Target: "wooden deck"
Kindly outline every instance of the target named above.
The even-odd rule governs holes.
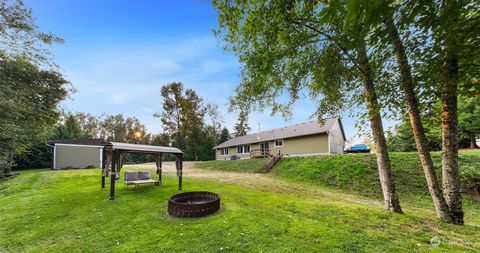
[[[255,149],[250,152],[250,157],[251,159],[256,158],[266,158],[271,156],[271,150],[269,149]]]

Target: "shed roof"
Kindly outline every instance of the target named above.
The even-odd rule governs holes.
[[[52,145],[61,144],[67,144],[78,145],[97,146],[103,146],[107,144],[108,142],[101,138],[95,138],[91,139],[84,139],[64,140],[49,140],[48,139],[47,144],[54,146]]]
[[[225,142],[218,145],[214,148],[221,148],[242,145],[274,140],[279,139],[283,139],[301,136],[312,135],[317,134],[328,133],[338,120],[345,140],[345,136],[342,124],[340,119],[336,118],[325,120],[325,124],[321,124],[316,121],[312,121],[299,124],[292,125],[265,131],[261,131],[260,133],[254,133],[230,139]]]

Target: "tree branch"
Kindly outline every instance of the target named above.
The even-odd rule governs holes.
[[[356,67],[363,73],[364,73],[364,71],[357,62],[353,56],[351,56],[346,48],[332,36],[325,32],[320,30],[309,24],[305,22],[301,22],[297,20],[289,20],[292,22],[297,25],[304,26],[310,29],[315,32],[319,35],[321,35],[325,37],[341,50]],[[302,21],[306,21],[308,20],[304,20]]]

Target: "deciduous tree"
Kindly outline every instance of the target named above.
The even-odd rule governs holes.
[[[219,29],[216,33],[226,42],[226,49],[233,51],[244,65],[241,82],[236,95],[232,100],[232,105],[243,108],[263,109],[271,106],[273,114],[278,112],[288,118],[291,113],[291,107],[298,98],[308,96],[317,103],[316,115],[320,118],[340,115],[345,109],[360,105],[360,101],[364,99],[375,143],[379,173],[384,197],[385,208],[397,212],[402,212],[396,191],[388,155],[381,117],[381,105],[378,101],[375,81],[378,64],[372,64],[366,42],[366,29],[360,24],[350,27],[346,26],[345,5],[343,1],[330,1],[326,3],[309,1],[244,1],[214,1],[214,5],[219,13]],[[283,103],[278,100],[286,95],[290,97],[289,101]]]

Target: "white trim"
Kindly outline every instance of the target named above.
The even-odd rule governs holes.
[[[274,147],[276,148],[280,147],[284,147],[284,139],[276,139],[272,142],[274,142]],[[277,146],[276,143],[277,140],[281,140],[282,141],[282,145]]]
[[[236,146],[236,150],[237,152],[235,153],[240,154],[250,154],[251,150],[251,144],[242,144],[244,145],[240,145]],[[245,146],[249,146],[249,150],[247,153],[245,150]],[[242,153],[239,153],[238,150],[239,147],[242,147]]]
[[[220,156],[228,156],[229,154],[228,155],[229,151],[229,147],[225,147],[227,148],[220,148]],[[222,154],[222,149],[227,149],[227,154]]]
[[[103,148],[101,148],[99,149],[100,153],[100,163],[99,161],[100,167],[98,168],[102,168],[103,164]]]
[[[69,146],[84,147],[95,147],[102,148],[105,146],[93,145],[89,145],[73,144],[57,143],[56,142],[55,146]]]
[[[51,169],[56,169],[56,150],[57,152],[56,146],[52,147],[54,148],[53,153],[53,168]]]
[[[331,154],[331,139],[329,134],[327,134],[328,144],[328,154]]]

